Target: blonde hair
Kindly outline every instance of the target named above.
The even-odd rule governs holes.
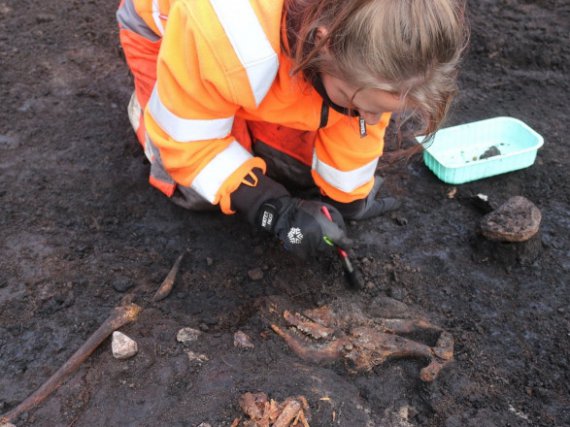
[[[400,95],[416,114],[420,116],[423,124],[421,132],[430,134],[436,131],[444,119],[457,89],[457,74],[461,57],[467,43],[468,29],[465,20],[465,8],[463,0],[286,0],[285,8],[287,27],[287,36],[294,65],[293,73],[301,73],[309,82],[323,72],[347,81],[361,90],[371,88],[386,90]],[[326,31],[322,37],[317,37],[317,33],[323,27]]]

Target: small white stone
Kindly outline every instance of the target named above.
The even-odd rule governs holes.
[[[136,342],[121,332],[115,331],[112,336],[112,350],[113,356],[117,359],[127,359],[137,354],[138,350],[138,346]]]
[[[0,424],[0,427],[17,427],[13,424],[9,423],[4,423],[6,424]]]
[[[234,335],[234,346],[240,348],[255,348],[255,346],[252,341],[250,337],[248,335],[241,331],[237,331]]]
[[[192,351],[186,351],[187,355],[191,363],[192,362],[196,362],[200,365],[203,363],[208,361],[210,359],[204,354],[199,354]]]
[[[196,427],[212,427],[211,424],[204,422],[200,424]]]
[[[180,329],[177,334],[177,341],[183,343],[187,343],[192,342],[197,340],[198,338],[202,333],[200,330],[195,329],[187,327]]]

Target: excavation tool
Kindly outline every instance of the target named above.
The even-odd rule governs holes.
[[[347,281],[348,286],[353,289],[361,289],[363,286],[363,281],[361,273],[356,269],[354,267],[346,251],[341,248],[333,243],[329,238],[325,236],[325,241],[330,245],[335,247],[340,260],[343,266],[345,277]],[[333,219],[327,207],[322,205],[321,210],[322,212],[328,220],[332,222]]]

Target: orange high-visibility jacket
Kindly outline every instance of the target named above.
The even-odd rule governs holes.
[[[254,139],[261,135],[263,142],[309,166],[314,181],[324,194],[337,201],[346,203],[366,197],[372,188],[377,162],[382,153],[384,133],[390,118],[390,113],[384,114],[377,125],[367,127],[367,137],[360,137],[358,119],[329,109],[326,125],[322,126],[323,98],[302,77],[290,75],[292,60],[282,51],[281,40],[284,35],[283,0],[122,0],[117,15],[121,32],[121,40],[129,66],[135,75],[136,93],[140,103],[144,108],[145,152],[151,163],[151,183],[169,195],[173,193],[175,185],[192,188],[212,204],[219,204],[224,213],[231,213],[230,195],[254,167],[265,171],[265,162],[252,154],[250,141],[240,124],[247,123]],[[277,137],[281,126],[298,130],[302,138]]]

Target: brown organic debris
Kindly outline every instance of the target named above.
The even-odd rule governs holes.
[[[173,288],[175,280],[179,270],[181,262],[187,251],[183,251],[179,256],[168,274],[162,283],[159,288],[155,293],[152,299],[153,302],[157,302],[162,300],[169,296]]]
[[[101,325],[83,344],[42,386],[17,406],[0,418],[0,425],[13,421],[20,415],[37,406],[62,385],[67,378],[79,368],[79,367],[108,336],[121,327],[136,320],[142,308],[135,304],[130,304],[122,306],[115,307],[110,315]]]
[[[429,382],[435,379],[443,367],[453,361],[453,337],[447,332],[423,319],[405,319],[368,317],[357,307],[349,305],[334,308],[328,306],[293,314],[286,310],[282,312],[281,320],[285,320],[286,326],[282,326],[272,321],[271,327],[299,357],[316,363],[342,360],[355,372],[369,371],[391,358],[425,358],[430,362],[421,370],[420,377],[423,381]],[[421,332],[438,335],[437,342],[433,347],[401,335]]]
[[[231,427],[310,427],[308,421],[310,417],[310,409],[306,398],[302,396],[292,397],[287,398],[281,403],[269,398],[264,392],[256,393],[247,392],[242,395],[239,400],[240,407],[244,413],[249,418],[242,423],[240,417],[234,420]]]

